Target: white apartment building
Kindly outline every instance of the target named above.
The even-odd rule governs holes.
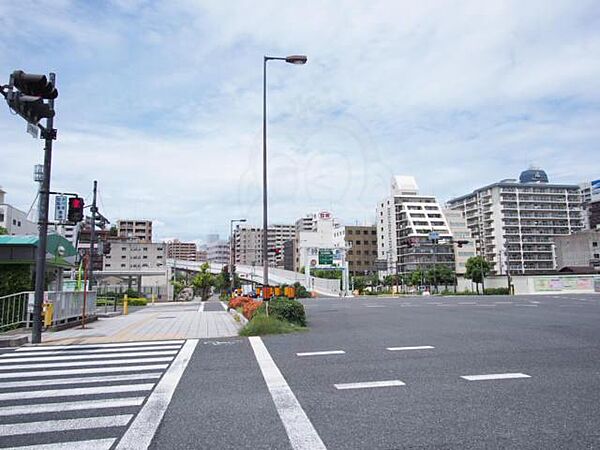
[[[453,239],[453,245],[455,261],[455,273],[458,275],[464,275],[466,272],[466,262],[471,257],[476,256],[476,251],[475,244],[473,240],[465,218],[462,212],[458,210],[443,209],[443,213],[448,223]]]
[[[103,263],[103,270],[142,270],[146,269],[159,268],[165,266],[166,252],[166,245],[163,243],[151,243],[124,241],[113,241],[111,244],[111,249],[109,254],[104,256]]]
[[[394,176],[391,181],[391,194],[377,204],[377,225],[378,259],[388,261],[388,273],[408,273],[418,270],[425,270],[434,266],[445,265],[454,269],[454,253],[452,247],[452,235],[444,214],[435,196],[421,195],[415,178],[411,176]],[[436,238],[437,242],[431,239]]]
[[[475,243],[478,254],[483,254],[492,267],[492,271],[497,274],[505,274],[508,269],[512,273],[531,273],[555,269],[554,237],[568,235],[583,228],[582,200],[579,185],[549,184],[547,174],[541,169],[531,168],[521,173],[519,180],[509,179],[480,188],[469,194],[450,200],[447,205],[451,209],[460,211],[464,214]]]
[[[5,196],[6,192],[0,188],[0,227],[6,228],[8,235],[33,235],[38,234],[38,229],[37,224],[27,219],[27,214],[24,212],[6,203],[5,202]]]
[[[206,244],[206,261],[217,264],[230,264],[230,243],[227,241],[218,240],[216,241],[212,241]]]

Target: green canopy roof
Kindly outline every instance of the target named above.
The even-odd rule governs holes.
[[[76,256],[77,251],[70,241],[63,237],[57,234],[49,234],[47,237],[47,253],[56,256],[65,257]],[[39,236],[27,235],[16,235],[12,236],[6,235],[0,235],[0,246],[13,246],[17,245],[32,246],[38,246]],[[64,255],[58,255],[58,248],[60,247],[64,249]]]

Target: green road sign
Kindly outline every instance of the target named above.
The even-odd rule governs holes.
[[[328,249],[319,249],[319,256],[318,254],[319,265],[332,265],[333,263],[333,251]]]

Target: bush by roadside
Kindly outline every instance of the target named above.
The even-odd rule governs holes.
[[[509,291],[508,288],[485,288],[485,295],[509,295]],[[472,291],[459,291],[457,292],[445,290],[440,293],[443,295],[450,296],[454,295],[458,296],[467,295],[480,295],[476,292]]]
[[[128,298],[128,306],[146,306],[149,300],[145,298]],[[104,305],[110,306],[114,305],[114,298],[105,298],[101,297],[96,300],[96,305],[99,306],[106,306]],[[123,298],[117,298],[117,305],[123,305]]]
[[[256,314],[253,318],[240,332],[240,336],[257,336],[271,334],[278,334],[289,333],[307,329],[280,319],[272,315],[268,316],[261,314]]]
[[[269,306],[269,314],[281,320],[301,326],[306,326],[306,316],[304,306],[299,301],[283,297],[279,297],[270,301]],[[265,312],[265,307],[263,304],[260,308],[261,313]]]

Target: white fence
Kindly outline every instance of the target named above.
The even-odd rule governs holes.
[[[0,332],[8,331],[12,329],[26,327],[28,324],[30,317],[27,306],[30,293],[26,292],[14,294],[0,297]]]

